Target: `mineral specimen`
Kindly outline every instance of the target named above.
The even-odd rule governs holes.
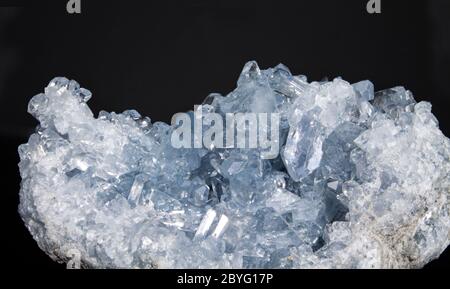
[[[449,244],[450,141],[442,133],[428,103],[415,101],[410,91],[397,87],[375,93],[370,80],[351,84],[339,78],[332,81],[310,82],[303,76],[293,76],[285,65],[261,71],[255,62],[249,62],[244,67],[235,90],[226,96],[210,94],[201,109],[223,115],[230,113],[279,113],[279,155],[272,159],[261,158],[261,148],[206,147],[196,148],[175,148],[170,140],[176,125],[154,122],[131,109],[120,114],[101,111],[96,119],[86,103],[92,94],[73,80],[56,78],[39,94],[30,99],[28,110],[41,124],[27,142],[19,147],[21,182],[19,211],[27,227],[40,247],[55,261],[66,262],[77,252],[82,267],[105,268],[400,268],[421,267],[438,256]],[[234,133],[241,133],[247,128],[238,126]]]

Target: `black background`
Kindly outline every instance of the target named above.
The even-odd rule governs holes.
[[[120,112],[132,107],[155,121],[169,121],[172,114],[191,109],[211,92],[227,93],[233,89],[241,69],[248,60],[256,60],[263,69],[282,62],[295,74],[306,74],[311,81],[340,76],[352,83],[366,78],[372,80],[378,90],[402,84],[413,92],[417,100],[427,100],[433,103],[433,112],[439,120],[441,129],[446,135],[450,135],[450,118],[448,113],[450,94],[450,0],[416,1],[382,0],[382,14],[372,15],[366,12],[366,0],[254,1],[212,0],[160,1],[104,1],[82,0],[82,13],[70,15],[66,12],[66,1],[0,1],[0,122],[2,181],[2,195],[1,208],[3,224],[2,240],[8,260],[2,261],[13,267],[64,268],[50,260],[38,247],[23,225],[17,212],[19,183],[17,146],[25,141],[37,123],[26,111],[28,101],[34,95],[40,92],[54,76],[64,76],[76,80],[95,94],[89,103],[94,113],[103,110]],[[450,268],[450,253],[448,248],[439,259],[430,263],[426,268]]]

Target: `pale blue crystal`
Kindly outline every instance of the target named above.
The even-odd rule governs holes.
[[[360,97],[366,101],[370,101],[373,100],[374,96],[374,87],[373,83],[367,80],[352,84],[352,86],[359,95]]]
[[[30,99],[28,110],[41,124],[19,150],[20,160],[19,166],[22,179],[19,211],[27,227],[42,249],[53,259],[63,262],[68,261],[67,251],[78,250],[84,267],[105,268],[395,268],[420,267],[439,255],[449,244],[450,143],[438,128],[438,122],[431,112],[431,104],[424,102],[416,103],[411,93],[401,86],[375,93],[373,84],[367,80],[352,84],[338,78],[331,81],[309,82],[305,76],[292,74],[284,64],[262,71],[254,61],[246,64],[238,80],[238,87],[228,95],[210,94],[203,103],[203,113],[216,112],[222,115],[239,112],[278,113],[280,117],[279,155],[273,159],[264,159],[260,149],[204,147],[192,149],[172,147],[171,135],[175,128],[163,122],[154,122],[131,109],[121,113],[101,111],[96,119],[86,103],[93,95],[74,81],[61,77],[53,79],[43,92]],[[193,123],[195,111],[189,111],[189,118]],[[235,136],[244,129],[237,126]],[[205,131],[211,126],[203,125],[201,131]]]

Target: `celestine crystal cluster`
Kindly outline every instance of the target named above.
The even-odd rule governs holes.
[[[92,94],[72,80],[54,78],[41,94],[31,98],[28,111],[41,123],[27,142],[19,147],[21,184],[19,212],[41,249],[57,262],[78,261],[82,267],[105,268],[400,268],[421,267],[438,256],[449,244],[450,142],[439,129],[429,103],[415,101],[410,91],[397,87],[374,93],[374,87],[369,80],[351,84],[339,78],[332,81],[308,82],[305,76],[293,76],[285,65],[261,71],[255,62],[248,62],[239,77],[236,89],[227,95],[212,94],[199,106],[171,125],[155,122],[133,110],[118,113],[102,111],[96,118],[86,103]],[[192,121],[190,128],[199,117],[196,110],[203,112],[203,118],[214,112],[214,122],[201,122],[200,132],[211,136],[211,125],[217,122],[217,114],[226,119],[228,136],[246,136],[259,138],[255,146],[219,145],[214,141],[206,145],[188,146],[198,139],[199,128],[176,135],[183,123]],[[264,148],[258,145],[262,133],[277,151],[263,157]],[[249,115],[241,125],[229,126],[230,114]],[[251,131],[253,121],[265,115],[268,126]],[[225,137],[216,127],[214,140]]]

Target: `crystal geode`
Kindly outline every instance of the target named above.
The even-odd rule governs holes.
[[[262,159],[260,149],[203,147],[194,149],[173,147],[170,140],[174,127],[162,122],[153,122],[131,109],[120,114],[101,111],[96,119],[86,103],[92,94],[72,80],[56,78],[39,94],[30,99],[28,111],[41,123],[27,142],[19,147],[21,183],[19,211],[27,227],[40,247],[54,260],[66,262],[74,251],[78,252],[82,267],[105,268],[400,268],[421,267],[441,254],[449,243],[450,142],[439,129],[429,103],[415,101],[410,91],[397,87],[375,93],[370,80],[351,84],[339,78],[332,81],[308,82],[305,76],[293,76],[284,65],[261,71],[254,61],[245,65],[234,91],[225,96],[211,94],[205,99],[202,109],[221,114],[240,112],[276,113],[280,114],[279,155],[272,159]],[[237,127],[236,133],[246,127]]]

